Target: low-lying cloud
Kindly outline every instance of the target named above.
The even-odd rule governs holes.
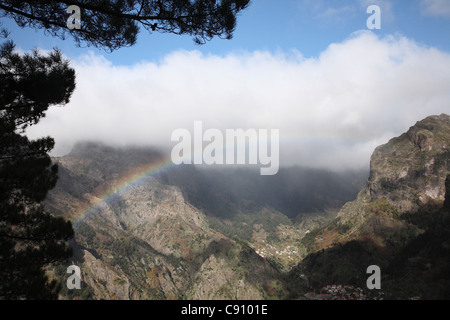
[[[228,129],[280,129],[280,165],[296,165],[337,169],[346,169],[366,166],[375,147],[402,133],[415,123],[429,115],[450,111],[450,54],[419,45],[412,40],[401,36],[380,38],[370,31],[363,31],[354,34],[344,42],[332,44],[318,57],[304,58],[300,52],[272,53],[263,51],[230,53],[224,56],[202,54],[196,51],[179,51],[169,54],[161,62],[143,62],[130,66],[115,66],[102,56],[91,53],[73,61],[77,74],[77,87],[69,104],[63,108],[51,108],[42,122],[27,131],[30,137],[53,136],[56,141],[55,156],[67,153],[76,141],[95,140],[117,145],[134,144],[170,148],[175,144],[170,139],[173,131],[180,128],[193,130],[194,120],[202,121],[205,128]]]

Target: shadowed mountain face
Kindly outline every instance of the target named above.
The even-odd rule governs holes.
[[[450,235],[450,223],[448,205],[450,162],[450,117],[446,115],[429,117],[417,123],[404,134],[377,148],[371,158],[371,168],[367,186],[361,190],[356,199],[345,204],[331,223],[315,230],[303,238],[303,243],[310,253],[291,273],[291,282],[298,287],[304,286],[304,281],[296,282],[300,274],[306,275],[313,287],[320,287],[334,282],[355,284],[364,287],[367,278],[366,270],[369,265],[379,265],[383,271],[383,287],[388,297],[395,298],[418,297],[428,299],[450,298],[450,279],[448,271],[450,268],[448,239]]]

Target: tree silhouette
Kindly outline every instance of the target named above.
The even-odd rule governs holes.
[[[12,0],[0,1],[0,16],[12,17],[20,27],[27,26],[45,30],[50,34],[64,39],[70,33],[79,45],[86,44],[107,49],[111,51],[126,46],[132,46],[136,41],[140,26],[150,32],[158,32],[192,36],[197,44],[202,44],[217,36],[222,38],[231,39],[236,25],[237,14],[249,6],[250,0],[121,0],[115,1],[109,0],[80,0],[58,1],[38,0],[34,1]],[[67,26],[68,15],[67,8],[72,5],[80,7],[81,20],[80,29],[69,30]]]
[[[61,53],[56,50],[45,56],[36,51],[23,55],[14,52],[14,45],[10,40],[0,45],[0,299],[49,299],[57,297],[58,288],[55,281],[49,282],[45,273],[45,268],[48,264],[65,260],[71,256],[71,251],[67,245],[67,241],[74,236],[71,223],[61,218],[57,218],[47,213],[41,203],[50,189],[54,187],[57,179],[57,166],[53,164],[48,153],[54,146],[54,140],[49,137],[31,141],[23,134],[26,127],[37,123],[51,105],[62,105],[68,102],[75,87],[75,72],[63,58]]]

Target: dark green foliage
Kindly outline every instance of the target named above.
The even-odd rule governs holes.
[[[319,227],[312,230],[312,231],[305,235],[301,241],[302,245],[304,245],[308,251],[309,252],[313,251],[314,248],[316,243],[315,239],[320,233],[320,232],[324,230],[324,228],[323,227]]]
[[[339,225],[337,231],[338,229],[338,233],[342,235],[343,234],[344,234],[349,230],[350,230],[351,227],[350,226],[346,224],[341,224],[343,225]]]
[[[111,246],[115,255],[115,256],[124,257],[129,257],[133,256],[136,251],[136,245],[133,241],[122,239],[113,239]]]
[[[1,69],[0,88],[0,110],[4,110],[5,114],[2,114],[2,124],[5,129],[13,130],[17,128],[25,129],[29,125],[35,125],[44,114],[50,105],[62,105],[68,103],[69,99],[75,88],[75,71],[69,67],[69,61],[62,59],[62,53],[56,49],[48,55],[40,55],[38,51],[34,50],[31,54],[20,55],[17,53],[13,52],[14,46],[11,41],[7,41],[0,48]],[[46,148],[46,152],[54,146],[40,143],[39,147]]]
[[[412,213],[408,212],[400,214],[400,218],[408,223],[415,225],[420,228],[423,229],[428,229],[433,223],[437,212],[431,212],[424,210],[420,210],[416,213]]]
[[[71,251],[67,249],[65,241],[72,237],[72,228],[70,223],[60,218],[55,218],[44,212],[42,207],[33,208],[26,214],[17,207],[6,208],[2,206],[2,213],[7,211],[9,220],[5,220],[5,216],[2,214],[2,227],[0,231],[0,298],[7,299],[25,298],[36,299],[49,299],[54,298],[59,288],[56,286],[56,282],[48,282],[42,266],[66,259],[71,255]],[[6,225],[10,226],[8,231]]]
[[[392,260],[386,272],[389,280],[388,284],[390,291],[395,293],[396,297],[402,298],[414,296],[419,296],[423,299],[450,299],[450,283],[448,275],[450,274],[450,211],[444,207],[440,212],[429,213],[426,231],[408,243]]]
[[[310,254],[296,267],[288,275],[290,298],[296,298],[313,289],[320,289],[323,285],[336,284],[353,284],[363,287],[368,276],[365,272],[367,267],[372,264],[380,266],[382,275],[382,290],[388,299],[405,299],[415,297],[423,299],[450,299],[450,283],[449,279],[450,269],[450,211],[444,205],[440,211],[428,211],[424,207],[416,213],[399,213],[384,202],[377,201],[370,204],[367,209],[375,213],[380,212],[389,213],[407,222],[408,226],[400,228],[386,229],[381,232],[387,244],[383,247],[374,246],[370,241],[352,241]],[[309,249],[313,249],[315,237],[324,229],[318,228],[306,236],[301,242]],[[446,191],[446,202],[450,191],[447,178]],[[306,275],[312,287],[308,287],[308,282],[300,275]],[[327,226],[332,227],[338,223],[337,219]],[[420,228],[425,231],[420,234],[416,231]]]
[[[446,192],[444,204],[443,206],[444,210],[446,210],[450,212],[450,173],[447,177],[445,182]]]
[[[284,215],[280,213],[273,214],[255,211],[256,212],[242,213],[230,216],[231,225],[226,223],[221,219],[214,217],[208,217],[208,222],[212,228],[231,238],[236,237],[243,240],[251,242],[255,224],[261,225],[268,234],[267,242],[271,242],[279,240],[276,234],[277,229],[279,225],[292,225],[292,222]]]
[[[125,1],[89,0],[52,1],[40,0],[36,1],[22,0],[6,0],[0,2],[0,14],[14,19],[19,26],[23,27],[28,26],[37,29],[44,29],[50,34],[64,39],[70,33],[79,45],[86,44],[104,48],[112,51],[121,47],[135,45],[140,26],[150,32],[158,32],[192,36],[197,44],[201,44],[215,37],[231,38],[235,28],[237,14],[249,6],[250,0],[166,0],[162,1],[146,0],[142,1],[132,0]],[[79,7],[81,11],[81,29],[68,30],[67,26],[68,14],[67,9],[71,4]]]
[[[71,250],[67,248],[67,241],[74,236],[71,223],[61,218],[56,218],[45,211],[40,202],[44,200],[49,190],[54,187],[57,179],[57,166],[53,165],[47,152],[53,148],[54,142],[50,137],[32,141],[22,134],[25,128],[38,122],[50,105],[66,104],[75,87],[75,73],[57,50],[46,56],[42,56],[36,50],[31,54],[20,55],[13,52],[14,47],[12,42],[6,42],[0,48],[0,299],[47,299],[56,298],[59,287],[55,281],[49,282],[45,273],[46,265],[67,259],[71,254]]]
[[[80,222],[77,227],[75,231],[77,240],[78,239],[83,239],[84,242],[90,244],[94,242],[96,234],[94,230],[91,226],[84,222]]]
[[[380,265],[380,261],[373,250],[364,243],[356,241],[352,241],[345,244],[340,244],[334,247],[310,255],[302,261],[301,266],[307,276],[310,280],[311,286],[315,288],[320,288],[329,284],[340,284],[365,285],[367,267],[373,264]]]

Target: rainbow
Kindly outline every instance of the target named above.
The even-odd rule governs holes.
[[[170,157],[166,157],[154,162],[138,166],[133,169],[133,173],[120,178],[111,191],[111,189],[96,197],[97,200],[91,202],[86,209],[86,206],[78,212],[70,219],[74,227],[75,227],[86,218],[98,211],[100,207],[111,202],[115,196],[126,193],[131,188],[145,181],[149,178],[158,174],[166,170],[170,167],[174,165]]]

